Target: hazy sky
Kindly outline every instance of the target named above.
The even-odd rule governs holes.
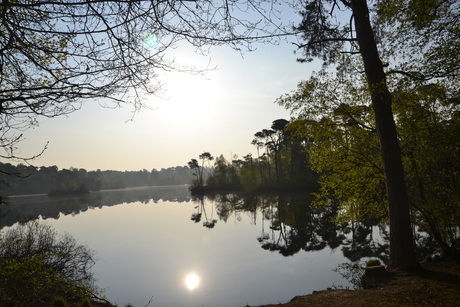
[[[166,75],[161,79],[165,84],[163,98],[151,97],[148,102],[152,110],[144,109],[130,122],[132,108],[107,109],[92,101],[86,101],[82,109],[68,116],[51,119],[41,119],[39,127],[27,130],[24,134],[26,140],[20,144],[18,153],[24,156],[37,154],[49,140],[48,149],[32,165],[45,166],[57,165],[60,169],[69,167],[84,168],[88,170],[123,170],[158,169],[183,165],[203,152],[208,151],[215,156],[222,154],[229,160],[234,153],[241,157],[249,153],[256,153],[255,147],[251,145],[254,133],[270,126],[273,120],[281,118],[289,119],[289,113],[274,103],[276,98],[295,89],[298,82],[309,77],[311,71],[320,69],[316,64],[301,64],[296,62],[295,47],[287,42],[278,46],[268,45],[260,46],[253,52],[242,55],[229,48],[214,48],[210,54],[211,62],[217,69],[207,73],[205,77],[180,73]],[[192,49],[180,48],[175,51],[179,62],[183,64],[200,66],[207,65],[208,59],[198,57]]]

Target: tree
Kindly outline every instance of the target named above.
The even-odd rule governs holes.
[[[460,236],[458,231],[460,224],[460,191],[458,187],[460,180],[459,150],[460,136],[458,132],[460,128],[459,107],[458,103],[446,96],[445,88],[439,85],[430,84],[416,88],[409,92],[399,91],[394,94],[395,108],[399,124],[398,133],[401,139],[404,165],[406,171],[410,201],[416,213],[415,218],[417,224],[425,231],[431,234],[439,246],[443,256],[449,256],[455,253],[457,241]]]
[[[239,168],[233,162],[229,163],[221,154],[216,160],[214,164],[213,172],[206,180],[208,188],[209,187],[220,189],[237,189],[241,188],[239,172]]]
[[[260,150],[266,143],[269,136],[272,132],[269,131],[271,130],[263,129],[264,130],[258,132],[254,134],[254,138],[251,143],[251,144],[256,146],[257,150],[258,157],[257,157],[259,168],[261,186],[268,183],[264,181],[263,163],[266,159],[268,170],[268,180],[270,180],[271,174],[270,162],[268,159],[268,146],[267,148],[267,152],[265,153],[261,156],[260,154]]]
[[[373,220],[388,217],[387,198],[385,191],[383,163],[382,158],[379,154],[379,142],[375,127],[373,111],[369,106],[370,99],[360,81],[344,69],[341,75],[333,75],[325,73],[316,74],[307,81],[301,82],[297,91],[278,99],[279,103],[290,109],[297,115],[298,119],[292,121],[288,128],[292,135],[308,137],[313,139],[308,148],[308,157],[313,168],[320,173],[321,190],[316,201],[319,205],[329,205],[332,199],[340,200],[340,215],[334,219],[340,223]],[[455,250],[459,235],[458,230],[460,223],[458,184],[459,180],[458,152],[459,134],[455,132],[459,127],[459,106],[455,99],[450,99],[444,87],[432,84],[419,87],[412,87],[408,92],[406,87],[393,90],[393,108],[395,112],[398,136],[401,146],[409,200],[415,225],[432,236],[439,246],[442,254],[448,256]]]
[[[40,256],[45,264],[57,272],[62,278],[90,287],[94,287],[94,278],[91,269],[95,263],[94,251],[90,250],[86,246],[78,244],[76,240],[68,234],[61,236],[50,226],[45,224],[40,224],[37,220],[18,226],[7,231],[1,236],[1,241],[0,256],[3,260],[20,262],[30,258]]]
[[[22,138],[21,131],[36,123],[38,117],[54,117],[70,113],[79,109],[84,101],[97,100],[103,105],[116,106],[131,104],[135,112],[145,106],[145,95],[158,93],[163,86],[158,78],[159,73],[175,70],[200,72],[204,70],[179,65],[165,53],[182,42],[191,44],[206,55],[210,45],[227,45],[236,49],[245,48],[251,50],[254,42],[275,42],[292,32],[292,28],[280,24],[277,12],[279,5],[258,0],[244,1],[194,1],[190,0],[172,1],[98,1],[77,0],[67,1],[21,0],[17,1],[5,0],[0,6],[0,114],[1,118],[0,145],[5,151],[1,158],[20,158],[15,155],[15,146]]]
[[[443,54],[442,46],[447,46],[446,42],[436,38],[431,39],[432,30],[436,30],[444,38],[448,38],[458,48],[458,18],[454,13],[458,7],[458,1],[375,1],[377,17],[387,25],[387,31],[382,27],[372,27],[371,20],[372,16],[366,0],[311,0],[306,2],[302,13],[303,20],[297,28],[303,32],[304,44],[299,44],[305,55],[304,61],[309,61],[314,57],[321,57],[326,65],[336,62],[343,53],[359,54],[362,61],[374,112],[376,127],[380,143],[386,181],[386,187],[390,212],[390,242],[391,246],[390,261],[392,266],[401,269],[412,269],[418,266],[414,255],[408,196],[406,186],[400,147],[398,141],[392,107],[393,98],[388,83],[385,68],[390,65],[404,75],[426,80],[429,76],[446,77],[458,77],[458,54],[448,52]],[[443,59],[448,54],[457,59],[448,61],[449,65],[443,65],[444,69],[438,69],[434,63],[440,64],[435,55],[441,55]],[[345,11],[350,13],[350,24],[343,24],[338,16],[338,9],[342,18]],[[414,64],[416,57],[426,60],[428,70]],[[408,46],[413,53],[407,62],[402,56],[406,54],[400,50]],[[392,35],[384,36],[395,29],[399,31]],[[411,72],[408,68],[416,68],[416,72]],[[405,40],[404,45],[394,44]],[[443,27],[450,22],[454,25]],[[389,62],[384,64],[383,59]]]
[[[281,165],[280,157],[281,151],[286,145],[287,138],[288,138],[287,134],[284,129],[288,125],[289,121],[282,119],[278,119],[273,122],[271,128],[274,133],[270,134],[270,141],[266,145],[272,150],[274,154],[275,166],[275,171],[277,184],[283,184],[283,173]]]
[[[336,218],[336,222],[354,222],[376,217],[380,218],[387,215],[387,198],[385,194],[384,174],[382,162],[379,153],[379,143],[376,133],[373,112],[366,104],[370,104],[370,98],[359,79],[351,76],[347,70],[342,70],[343,75],[334,75],[323,72],[312,76],[309,80],[301,82],[295,92],[280,98],[277,102],[296,113],[298,119],[294,121],[287,127],[293,137],[311,139],[306,148],[309,162],[314,170],[321,175],[319,181],[322,187],[315,202],[320,205],[329,205],[331,200],[340,200],[340,215]]]
[[[204,185],[204,175],[205,165],[204,165],[206,161],[210,162],[214,159],[212,155],[208,152],[204,152],[198,156],[201,161],[201,166],[200,163],[195,159],[193,159],[187,163],[190,169],[195,170],[195,173],[192,174],[197,177],[196,185],[199,187],[203,187]]]
[[[252,154],[248,154],[245,156],[243,156],[244,160],[240,168],[239,173],[239,180],[243,188],[247,191],[253,191],[257,189],[262,183],[260,178],[262,178],[262,169],[260,164],[257,159],[253,159]]]
[[[288,124],[288,121],[284,119],[279,119],[272,122],[271,129],[264,129],[254,134],[254,138],[252,144],[256,145],[258,150],[262,146],[266,146],[267,155],[268,157],[271,151],[274,155],[273,160],[275,164],[275,177],[277,185],[282,183],[282,174],[280,158],[280,153],[284,146],[286,141],[286,136],[284,131],[284,127]],[[269,170],[269,178],[271,175],[271,169],[270,164],[268,164]]]

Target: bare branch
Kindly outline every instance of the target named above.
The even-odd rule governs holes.
[[[255,42],[278,43],[280,39],[298,34],[291,23],[281,20],[281,1],[246,0],[217,0],[213,1],[177,0],[144,1],[82,0],[18,1],[4,0],[0,5],[0,130],[2,134],[0,146],[11,152],[5,156],[14,157],[13,148],[20,140],[15,132],[24,129],[37,122],[36,117],[54,117],[71,113],[79,109],[84,101],[91,100],[110,107],[118,107],[129,103],[133,108],[133,114],[146,106],[146,95],[157,95],[162,88],[162,83],[157,79],[159,71],[183,71],[202,72],[207,69],[179,65],[174,59],[167,56],[167,51],[183,42],[192,44],[203,54],[207,53],[209,46],[227,45],[237,50],[252,50]]]

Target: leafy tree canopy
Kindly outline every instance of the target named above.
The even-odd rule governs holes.
[[[364,72],[375,120],[375,128],[379,137],[390,216],[390,239],[391,245],[390,262],[393,267],[406,270],[418,268],[413,249],[413,242],[408,195],[400,146],[392,106],[394,97],[392,93],[397,85],[408,91],[407,82],[425,82],[442,83],[445,88],[450,91],[451,98],[458,97],[458,52],[449,52],[450,44],[458,51],[458,36],[460,25],[458,21],[459,7],[458,1],[440,0],[415,1],[409,0],[391,1],[341,0],[310,0],[303,3],[302,20],[297,29],[303,32],[303,42],[298,45],[305,57],[300,61],[309,61],[313,58],[321,58],[325,66],[340,62],[343,56],[348,56],[348,64],[354,65],[353,55],[359,54],[357,66],[347,66],[354,76]],[[455,60],[447,59],[443,68],[438,68],[444,63],[438,59],[454,56]],[[387,80],[390,74],[396,75],[391,81]],[[421,65],[415,64],[418,60]]]
[[[344,69],[341,74],[335,75],[322,72],[299,84],[297,91],[279,98],[277,102],[291,110],[297,119],[290,124],[288,128],[293,134],[314,140],[309,144],[309,160],[313,168],[320,173],[321,192],[317,196],[316,204],[329,205],[333,199],[341,200],[338,222],[362,221],[371,218],[388,218],[387,196],[385,192],[385,180],[383,166],[375,124],[373,111],[370,107],[370,98],[362,80],[357,80]],[[458,230],[460,226],[458,195],[459,169],[459,115],[458,105],[455,100],[450,98],[446,89],[439,84],[428,84],[418,87],[414,86],[405,91],[399,88],[394,91],[394,109],[410,202],[417,225],[432,235],[446,254],[451,252],[459,235]]]

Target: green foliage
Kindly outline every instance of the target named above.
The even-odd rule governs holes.
[[[284,129],[289,122],[284,119],[278,119],[272,122],[271,129],[264,129],[254,134],[255,139],[251,142],[259,147],[262,146],[266,147],[267,155],[273,163],[274,177],[274,182],[278,185],[285,185],[285,167],[282,162],[287,160],[283,159],[283,155],[287,152],[286,150],[289,138],[289,136]],[[269,167],[269,181],[272,181],[271,174],[271,170]],[[270,157],[271,153],[272,157]]]
[[[297,91],[279,98],[277,102],[290,110],[298,119],[291,122],[288,128],[293,135],[310,140],[308,151],[308,158],[313,170],[320,174],[319,182],[322,187],[317,195],[316,205],[329,205],[332,198],[340,200],[340,215],[336,218],[337,222],[363,221],[369,218],[380,218],[387,215],[385,187],[385,181],[382,162],[379,150],[379,140],[374,128],[373,115],[369,107],[369,97],[364,89],[363,81],[344,77],[348,73],[345,66],[340,74],[334,75],[323,72],[313,75],[309,80],[300,83]]]
[[[336,222],[364,221],[369,218],[388,218],[388,213],[384,174],[378,137],[375,131],[373,111],[368,107],[370,100],[362,81],[351,78],[347,71],[349,62],[345,61],[344,66],[337,75],[322,73],[314,75],[308,80],[300,83],[297,91],[279,98],[277,102],[290,110],[297,119],[291,122],[288,128],[293,135],[306,137],[312,140],[308,149],[308,157],[313,169],[321,174],[320,179],[321,189],[316,201],[316,205],[329,205],[333,199],[340,200],[340,210]],[[417,225],[434,237],[444,252],[450,252],[460,234],[460,192],[458,188],[460,181],[459,147],[460,141],[460,104],[449,88],[444,87],[444,83],[425,83],[404,81],[397,79],[394,86],[394,110],[406,177],[406,182],[414,219]]]
[[[53,189],[48,192],[48,195],[53,196],[60,195],[79,194],[83,194],[91,192],[89,190],[84,183],[79,185],[78,185],[74,182],[67,182],[65,183],[61,183],[57,189]]]
[[[5,300],[7,301],[3,301],[1,304],[2,307],[20,307],[19,302],[17,301],[9,300]]]
[[[306,147],[308,147],[308,139],[305,139],[303,135],[297,135],[287,128],[290,124],[286,119],[278,119],[272,122],[271,129],[264,129],[254,134],[254,138],[252,142],[257,148],[257,158],[246,162],[242,165],[241,172],[243,175],[241,179],[244,188],[249,191],[257,190],[290,189],[295,190],[303,189],[314,190],[317,179],[316,174],[312,171],[308,163]],[[264,148],[266,152],[261,155],[260,150]]]
[[[61,297],[55,297],[52,302],[52,307],[67,307],[68,305],[68,304],[65,298]]]
[[[460,43],[458,36],[460,25],[458,18],[458,12],[460,8],[460,3],[455,0],[425,0],[421,1],[403,0],[377,1],[375,9],[376,22],[381,28],[381,35],[385,40],[384,48],[385,56],[392,60],[398,57],[394,62],[394,67],[391,71],[402,71],[412,78],[422,80],[438,79],[448,77],[451,81],[458,80],[458,68],[460,64],[460,59],[459,55]]]
[[[367,267],[376,266],[381,265],[381,264],[380,260],[376,259],[371,259],[367,261],[366,264]]]
[[[261,186],[261,181],[257,167],[258,163],[253,163],[249,164],[243,165],[240,171],[240,180],[241,184],[247,192],[248,191],[254,191]]]
[[[17,301],[22,306],[43,306],[53,302],[53,306],[61,306],[66,301],[78,302],[91,299],[96,290],[93,275],[90,270],[94,263],[93,252],[85,246],[78,244],[74,238],[67,234],[60,237],[50,226],[33,221],[8,230],[1,235],[0,256],[0,295],[4,300]]]
[[[362,268],[362,264],[358,262],[348,262],[346,263],[340,263],[333,271],[338,273],[344,278],[350,282],[354,287],[355,291],[356,290],[362,289],[361,278],[362,277],[364,273],[364,269]]]
[[[215,161],[214,166],[213,173],[207,178],[206,182],[208,187],[212,188],[229,189],[237,189],[241,188],[239,173],[239,168],[237,163],[231,163],[226,160],[221,154]]]
[[[458,99],[459,93],[460,46],[459,41],[460,25],[458,18],[459,2],[454,0],[437,0],[417,1],[407,0],[385,1],[332,1],[310,0],[303,3],[301,12],[302,20],[297,28],[302,33],[302,37],[305,42],[299,45],[304,55],[303,61],[311,61],[313,57],[322,59],[324,64],[339,63],[337,82],[321,82],[316,86],[312,77],[305,90],[306,94],[300,91],[297,95],[301,100],[287,98],[280,101],[288,108],[293,104],[296,110],[303,109],[299,119],[306,119],[321,122],[324,113],[326,121],[342,130],[348,130],[331,114],[339,109],[336,103],[352,106],[351,110],[360,103],[367,106],[372,105],[380,143],[390,212],[390,231],[398,231],[398,235],[391,236],[391,263],[397,268],[413,268],[417,267],[411,244],[413,240],[410,224],[409,194],[406,188],[405,172],[402,160],[395,123],[400,120],[393,110],[395,85],[400,85],[406,82],[417,82],[419,87],[430,84],[442,84],[452,98]],[[368,87],[358,93],[371,94],[371,99],[362,99],[356,95],[354,82],[358,75],[365,75],[366,82],[356,82],[362,86],[367,83]],[[337,144],[335,141],[329,151],[346,149],[348,132]],[[351,111],[347,116],[350,125],[363,124]],[[310,109],[310,102],[315,106],[325,106],[323,114],[316,108]],[[334,194],[338,190],[333,181],[329,186]],[[413,89],[405,85],[402,91],[409,92]],[[352,65],[356,54],[359,61],[357,65]],[[356,201],[356,195],[350,195],[352,204]],[[341,70],[343,66],[351,74],[344,74]],[[349,15],[350,23],[341,21]],[[360,207],[364,208],[367,204],[360,201]],[[345,177],[339,185],[344,188]],[[343,163],[337,159],[337,165]]]
[[[5,261],[3,259],[0,263],[0,292],[3,299],[17,302],[21,306],[43,306],[45,302],[51,302],[57,296],[67,297],[69,299],[78,301],[82,299],[91,299],[91,294],[78,284],[67,281],[57,274],[57,272],[45,264],[40,257],[34,257],[19,261]]]
[[[84,299],[82,303],[81,302],[80,307],[92,307],[92,304],[90,300],[88,299]]]
[[[206,190],[238,190],[242,188],[247,191],[304,190],[311,192],[317,189],[317,174],[313,171],[308,163],[307,154],[308,140],[300,134],[296,135],[287,129],[289,122],[284,119],[278,119],[272,122],[271,129],[263,129],[255,134],[252,142],[257,148],[257,159],[249,154],[240,159],[235,155],[231,162],[225,159],[223,155],[216,159],[211,173],[206,180],[204,179],[205,163],[214,159],[207,151],[199,156],[201,163],[196,159],[191,159],[188,163],[189,168],[193,170],[193,175],[197,177],[191,188],[196,192]],[[262,148],[266,151],[261,154]]]
[[[412,204],[417,211],[416,220],[423,230],[430,232],[441,246],[443,251],[448,253],[450,248],[454,247],[456,239],[460,237],[460,192],[458,188],[460,180],[460,162],[459,158],[460,130],[460,105],[455,99],[451,99],[445,88],[437,83],[423,86],[414,87],[411,92],[399,91],[395,94],[395,109],[399,117],[401,141],[409,193]]]

